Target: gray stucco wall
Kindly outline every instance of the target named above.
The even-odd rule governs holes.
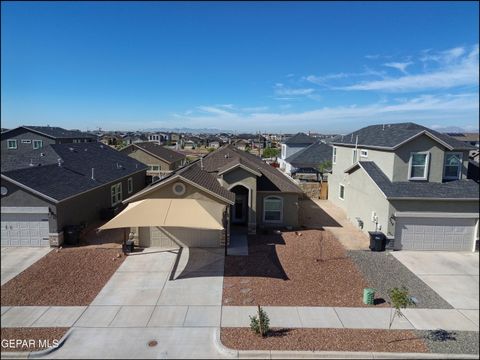
[[[50,144],[55,144],[55,140],[45,136],[32,132],[28,131],[24,129],[15,129],[3,135],[1,141],[1,149],[2,153],[12,153],[25,152],[33,150],[33,140],[42,140],[44,147]],[[17,140],[17,150],[7,148],[7,140],[13,140],[13,139]],[[22,139],[32,141],[28,144],[22,144]]]
[[[273,227],[288,226],[297,227],[299,223],[298,218],[299,195],[297,194],[286,193],[276,192],[257,192],[257,225],[268,227]],[[269,196],[274,196],[279,197],[283,199],[283,223],[269,223],[263,221],[263,204],[264,198]]]
[[[145,187],[145,171],[141,171],[133,175],[125,177],[118,181],[113,182],[96,189],[61,202],[57,206],[57,219],[59,232],[67,225],[78,225],[84,222],[90,223],[100,219],[101,209],[111,208],[111,186],[120,182],[122,183],[122,198],[125,199],[131,196]],[[131,176],[133,180],[133,191],[128,194],[128,180]]]
[[[8,191],[7,195],[1,197],[1,207],[49,207],[51,213],[57,214],[57,207],[55,203],[48,201],[4,179],[1,179],[1,186],[6,187]],[[57,232],[57,218],[54,216],[49,216],[49,230],[52,234]]]
[[[412,152],[424,152],[428,151],[430,154],[428,182],[443,182],[444,160],[445,152],[449,152],[446,148],[426,135],[423,135],[402,146],[395,151],[395,157],[394,166],[393,181],[408,181],[408,172],[409,160]],[[466,178],[468,169],[468,151],[461,152],[463,156],[462,178]]]

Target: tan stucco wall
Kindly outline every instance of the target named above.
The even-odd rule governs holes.
[[[412,152],[423,152],[428,151],[430,154],[428,182],[442,182],[443,178],[444,160],[445,151],[449,152],[446,148],[426,135],[423,135],[407,143],[396,150],[395,155],[393,181],[408,181],[408,169],[410,156]],[[462,152],[463,156],[462,178],[466,178],[468,167],[468,151]]]
[[[180,166],[180,162],[170,164],[159,159],[133,146],[129,146],[121,151],[127,153],[131,157],[147,165],[159,165],[161,171],[174,170]]]
[[[279,226],[288,226],[297,227],[299,223],[298,218],[298,209],[299,203],[298,199],[299,195],[295,194],[275,192],[257,192],[257,224],[265,226],[270,226],[274,227]],[[283,223],[263,223],[263,204],[264,198],[272,195],[283,199]]]

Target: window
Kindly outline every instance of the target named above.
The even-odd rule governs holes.
[[[460,153],[445,153],[444,170],[444,179],[459,179],[460,177],[462,165],[462,154]]]
[[[39,149],[43,147],[43,140],[33,140],[33,149]]]
[[[339,186],[339,198],[342,200],[344,200],[345,190],[344,186],[345,185],[341,184]]]
[[[7,140],[7,148],[10,149],[17,149],[17,140]]]
[[[426,180],[428,176],[429,154],[428,152],[419,152],[417,153],[412,153],[410,157],[409,166],[409,176],[408,176],[410,180]]]
[[[21,142],[23,144],[30,144],[31,142],[31,140],[27,139],[22,139]]]
[[[127,182],[128,192],[129,194],[133,192],[133,180],[130,176],[130,178],[128,178]]]
[[[361,150],[360,153],[360,157],[366,157],[364,158],[368,157],[368,150]]]
[[[334,147],[333,148],[332,163],[335,164],[336,164],[337,149],[338,148]]]
[[[173,185],[173,191],[176,195],[180,196],[184,194],[186,190],[186,188],[184,184],[180,182],[178,182]]]
[[[283,220],[283,202],[282,198],[273,196],[269,196],[264,199],[264,205],[263,218],[264,222],[277,223],[281,223]]]
[[[357,154],[357,149],[353,149],[352,152],[352,163],[354,163],[358,161]]]
[[[112,206],[114,206],[118,204],[122,201],[122,184],[120,183],[116,184],[111,186],[111,202]]]
[[[158,165],[149,165],[149,170],[152,171],[160,171],[160,166]]]

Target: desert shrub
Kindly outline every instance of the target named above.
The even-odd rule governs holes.
[[[259,306],[258,307],[258,314],[253,316],[250,316],[250,327],[255,333],[261,335],[263,338],[267,334],[270,328],[269,327],[269,318],[266,312]]]

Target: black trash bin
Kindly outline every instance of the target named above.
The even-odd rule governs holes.
[[[370,244],[369,248],[373,251],[379,252],[381,251],[385,251],[386,243],[386,237],[384,233],[380,232],[376,231],[378,232],[369,232],[370,238]]]
[[[127,240],[124,244],[124,253],[132,253],[134,250],[134,241],[132,240]]]
[[[80,231],[81,233],[81,227],[77,225],[70,225],[64,227],[64,238],[65,244],[70,245],[78,245],[79,243]]]

